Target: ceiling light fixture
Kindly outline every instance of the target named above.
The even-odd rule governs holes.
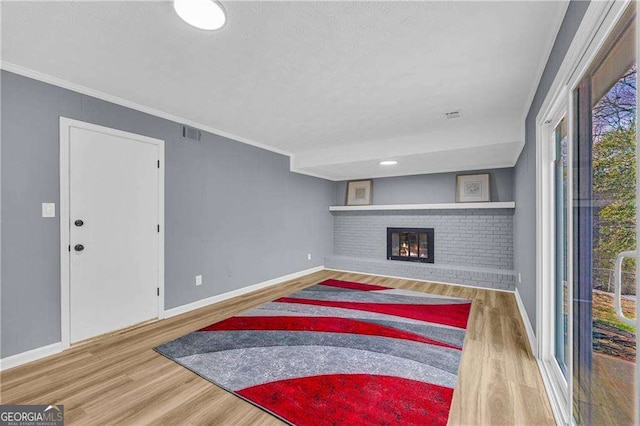
[[[397,163],[397,161],[393,160],[383,160],[385,161],[380,161],[379,165],[387,166],[396,165]]]
[[[189,24],[197,28],[205,30],[216,30],[222,28],[226,22],[225,12],[219,4],[211,0],[174,0],[174,8],[179,17]]]

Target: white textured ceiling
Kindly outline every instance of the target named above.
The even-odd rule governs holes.
[[[207,32],[192,28],[175,15],[170,2],[2,2],[2,62],[4,69],[38,73],[176,116],[239,140],[260,145],[291,155],[293,170],[334,179],[344,179],[513,166],[523,144],[523,120],[566,7],[566,1],[520,2],[222,2],[229,21],[221,31]],[[446,121],[444,112],[462,109],[462,119]],[[379,167],[379,159],[398,159],[398,166]]]

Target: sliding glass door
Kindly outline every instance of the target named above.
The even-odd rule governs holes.
[[[637,77],[635,11],[632,6],[619,22],[573,93],[573,142],[572,147],[573,205],[573,361],[573,415],[577,424],[601,425],[612,424],[636,424],[636,300],[637,278],[636,274],[637,162]],[[567,364],[565,348],[557,335],[556,354],[558,361]],[[557,259],[557,270],[561,274],[565,260]],[[557,303],[563,304],[564,296],[557,289]],[[556,229],[556,234],[562,236],[562,230]]]

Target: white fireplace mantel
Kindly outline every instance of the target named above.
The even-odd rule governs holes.
[[[373,205],[351,206],[330,206],[328,210],[334,212],[347,211],[390,211],[413,210],[433,210],[488,209],[515,209],[515,202],[475,202],[473,203],[444,203],[422,204],[408,204],[386,205]]]

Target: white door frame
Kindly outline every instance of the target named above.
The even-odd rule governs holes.
[[[60,235],[61,289],[61,338],[63,350],[70,347],[70,228],[70,134],[71,128],[77,128],[97,132],[108,135],[125,138],[158,146],[158,154],[160,163],[158,179],[158,218],[160,229],[158,244],[158,283],[159,293],[157,311],[157,319],[163,318],[164,312],[164,229],[164,140],[157,139],[63,117],[60,117]]]
[[[572,156],[571,142],[573,137],[570,113],[571,105],[569,92],[564,88],[558,96],[536,123],[537,173],[538,192],[537,205],[538,236],[537,255],[538,280],[537,293],[537,329],[538,334],[536,354],[541,362],[541,370],[548,392],[552,395],[554,414],[559,424],[569,424],[571,416],[570,406],[571,390],[568,382],[555,359],[555,334],[556,330],[555,313],[555,276],[557,272],[555,266],[556,253],[555,238],[556,223],[555,218],[555,172],[554,168],[555,154],[555,129],[566,116],[567,136],[569,143],[568,155],[567,208],[572,213],[573,187],[573,177],[571,172]],[[572,244],[568,244],[567,260],[568,300],[573,301]],[[567,370],[571,375],[572,367],[572,331],[571,320],[567,331],[569,345]],[[572,242],[572,214],[568,213],[567,240]],[[569,303],[567,315],[572,318],[573,304]]]
[[[536,312],[537,356],[543,378],[556,420],[559,424],[571,424],[572,417],[573,379],[566,381],[555,362],[554,353],[555,338],[554,301],[555,247],[553,239],[554,229],[554,210],[553,171],[551,165],[553,157],[550,147],[553,131],[562,115],[566,112],[569,143],[571,147],[573,139],[573,108],[572,95],[604,43],[631,1],[627,0],[615,0],[611,2],[592,2],[589,7],[539,111],[536,120],[536,216],[537,227],[536,244],[537,295]],[[573,325],[572,244],[569,244],[569,299],[569,363],[568,367],[570,379],[573,371]],[[569,198],[569,211],[572,211],[572,174],[570,169],[568,194]],[[572,239],[572,218],[570,213],[569,217],[568,238]],[[572,149],[569,149],[569,162],[572,163]]]

